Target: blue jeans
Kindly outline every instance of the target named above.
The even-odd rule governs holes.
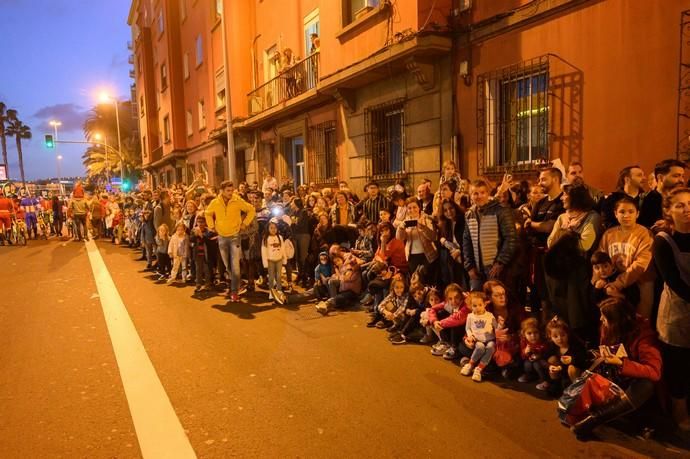
[[[471,358],[472,363],[476,364],[479,363],[484,367],[490,363],[492,357],[495,352],[495,341],[489,341],[485,343],[477,341],[473,350]]]
[[[228,237],[218,236],[218,242],[219,250],[222,260],[231,279],[231,292],[236,294],[239,288],[240,272],[241,246],[241,239],[237,236]]]

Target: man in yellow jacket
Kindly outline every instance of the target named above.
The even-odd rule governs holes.
[[[255,218],[255,210],[253,206],[242,199],[234,190],[234,185],[232,181],[223,181],[220,186],[221,192],[210,204],[205,212],[210,229],[215,230],[219,236],[218,241],[220,255],[231,279],[231,288],[227,291],[232,301],[236,303],[239,299],[238,293],[240,278],[240,268],[241,246],[240,232],[246,228]],[[247,215],[242,220],[242,211]]]

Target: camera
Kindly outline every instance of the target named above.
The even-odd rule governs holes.
[[[272,215],[276,217],[282,217],[284,213],[284,209],[283,208],[279,206],[276,206],[271,209],[271,211]]]
[[[418,221],[416,220],[406,220],[404,223],[405,228],[409,228],[418,226]]]

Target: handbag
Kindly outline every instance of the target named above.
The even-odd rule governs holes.
[[[592,408],[598,406],[608,403],[616,398],[620,398],[625,395],[623,390],[616,384],[595,371],[598,366],[603,363],[603,359],[597,359],[589,370],[587,370],[565,389],[561,397],[559,398],[557,410],[560,421],[565,425],[572,426],[587,416]]]
[[[284,248],[287,260],[294,258],[295,254],[295,248],[293,243],[290,239],[286,239],[285,241],[284,239]]]

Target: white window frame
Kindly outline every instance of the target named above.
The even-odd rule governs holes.
[[[193,135],[193,115],[191,110],[186,110],[185,115],[186,129],[186,133],[189,138]]]
[[[304,18],[304,29],[305,47],[303,55],[306,56],[310,55],[311,45],[310,35],[313,33],[310,29],[315,25],[316,33],[320,35],[320,23],[319,8],[316,8]]]
[[[163,137],[164,143],[169,143],[171,140],[170,119],[169,114],[166,114],[163,118]]]
[[[278,75],[280,63],[276,61],[273,57],[278,50],[277,44],[273,44],[264,50],[264,83],[274,78]]]
[[[187,15],[186,0],[180,0],[179,4],[181,21],[182,22],[186,21]]]
[[[161,88],[161,92],[165,92],[168,86],[168,77],[167,66],[165,62],[161,64],[160,68]]]
[[[163,9],[161,6],[161,8],[158,15],[157,22],[158,30],[158,34],[161,35],[164,31],[164,16]]]
[[[215,71],[215,107],[217,110],[221,108],[225,107],[227,97],[225,80],[224,67],[221,67]]]
[[[189,66],[189,54],[190,53],[186,52],[183,55],[183,76],[184,80],[185,80],[189,79],[190,75]]]
[[[200,100],[199,100],[197,105],[198,109],[199,125],[199,131],[205,130],[206,126],[206,120],[205,103],[203,99],[202,99]]]

